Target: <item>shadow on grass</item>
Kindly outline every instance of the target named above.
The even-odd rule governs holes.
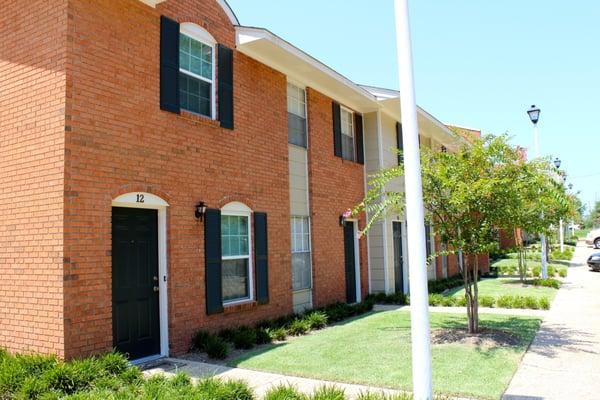
[[[236,367],[241,363],[252,358],[269,352],[278,348],[285,347],[295,340],[299,340],[308,335],[318,335],[329,329],[346,325],[380,313],[385,311],[370,311],[353,317],[332,323],[323,329],[313,331],[305,335],[295,336],[289,336],[285,341],[276,343],[266,344],[248,351],[242,354],[238,357],[225,363],[228,367]]]

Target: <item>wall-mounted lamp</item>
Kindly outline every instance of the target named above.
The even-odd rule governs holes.
[[[342,214],[341,214],[339,218],[339,222],[340,226],[344,226],[347,219],[351,217],[352,213],[353,212],[349,209]]]
[[[198,220],[203,221],[204,215],[206,211],[207,208],[205,203],[203,201],[199,201],[195,208],[195,218]]]

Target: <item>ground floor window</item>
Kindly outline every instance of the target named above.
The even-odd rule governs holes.
[[[245,215],[238,215],[241,213],[246,213],[246,211],[232,213],[224,209],[221,216],[221,235],[222,257],[222,288],[223,302],[233,302],[252,298],[251,281],[251,257],[250,234],[249,224],[250,220],[249,212]]]
[[[293,290],[299,290],[310,289],[312,285],[311,268],[310,226],[309,217],[304,217],[295,216],[291,218],[291,237]]]

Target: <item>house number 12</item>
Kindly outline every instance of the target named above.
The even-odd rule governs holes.
[[[136,202],[138,203],[142,203],[146,202],[144,200],[144,194],[137,194],[137,197]]]

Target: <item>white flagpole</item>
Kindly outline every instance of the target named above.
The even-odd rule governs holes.
[[[405,185],[407,226],[408,241],[411,245],[408,253],[410,286],[412,359],[413,387],[415,400],[432,400],[432,382],[430,336],[426,263],[426,251],[419,140],[418,136],[417,109],[415,95],[408,6],[408,0],[395,0],[395,11],[400,88],[402,125],[404,150]]]

